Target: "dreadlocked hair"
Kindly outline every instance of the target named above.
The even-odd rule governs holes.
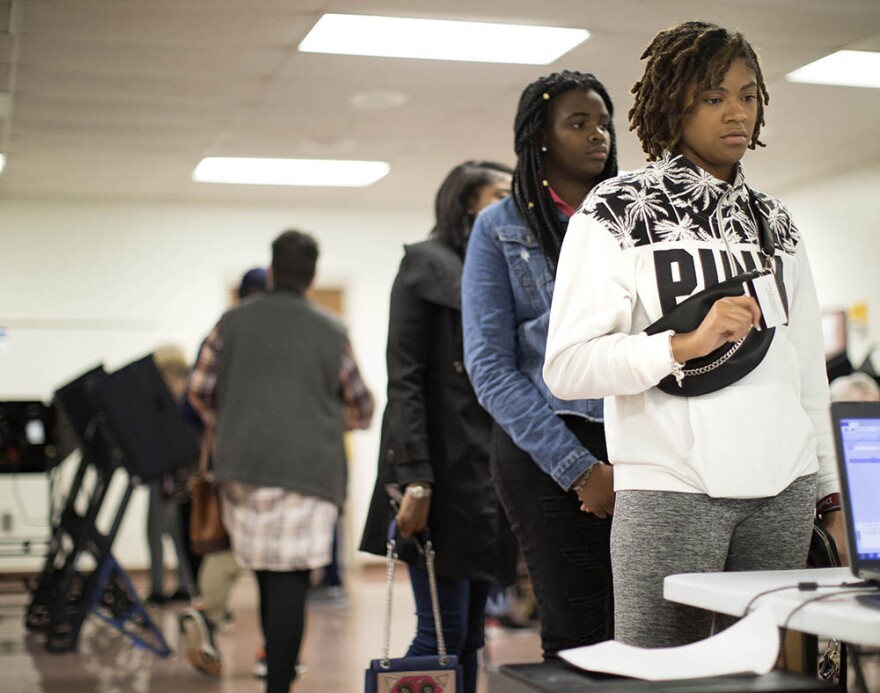
[[[514,147],[517,159],[513,177],[513,197],[518,210],[538,239],[551,268],[555,268],[566,226],[560,218],[546,182],[543,170],[541,139],[552,99],[563,92],[573,89],[593,90],[602,98],[610,116],[613,117],[613,105],[605,88],[593,74],[572,71],[564,71],[540,78],[528,86],[521,95],[514,125]],[[618,174],[616,141],[613,123],[609,121],[610,144],[608,157],[604,167],[595,184]]]
[[[757,101],[757,119],[748,148],[765,145],[759,139],[760,130],[764,122],[764,105],[769,103],[769,96],[756,52],[740,32],[732,32],[713,24],[700,21],[691,21],[676,25],[657,34],[641,56],[642,60],[648,59],[642,79],[634,84],[631,91],[635,96],[634,104],[629,113],[630,130],[635,130],[648,159],[655,160],[661,157],[664,150],[675,151],[680,141],[682,116],[689,112],[693,106],[683,102],[688,85],[696,84],[695,94],[719,86],[734,59],[743,59],[755,74],[760,97]]]

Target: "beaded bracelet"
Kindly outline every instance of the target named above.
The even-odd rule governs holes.
[[[576,493],[579,493],[585,485],[595,465],[591,465],[574,483],[570,489]]]

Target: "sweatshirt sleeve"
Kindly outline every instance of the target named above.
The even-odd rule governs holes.
[[[637,394],[654,386],[674,369],[667,334],[648,335],[642,332],[631,334],[633,310],[637,299],[634,253],[622,249],[613,235],[591,216],[581,213],[572,217],[562,246],[550,316],[549,334],[543,376],[553,394],[564,399],[589,398]]]
[[[788,336],[797,353],[800,373],[802,406],[812,420],[816,437],[819,467],[819,479],[817,491],[817,501],[841,489],[836,469],[829,411],[830,399],[825,363],[824,346],[821,328],[821,315],[816,291],[803,238],[800,238],[795,254],[795,275],[792,295],[790,299]]]

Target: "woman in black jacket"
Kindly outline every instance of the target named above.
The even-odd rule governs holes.
[[[468,161],[451,170],[438,191],[435,203],[436,222],[428,240],[407,246],[391,294],[387,361],[388,379],[387,404],[383,419],[377,480],[360,549],[384,556],[389,522],[396,516],[399,536],[406,540],[428,527],[435,551],[440,611],[448,652],[458,655],[464,671],[466,693],[476,691],[477,653],[484,643],[484,611],[491,580],[512,578],[516,553],[515,540],[507,527],[490,478],[488,461],[491,419],[478,403],[463,366],[461,315],[461,275],[467,239],[477,214],[482,208],[510,194],[511,169],[491,162]],[[425,562],[411,541],[398,546],[399,557],[408,563],[417,610],[417,633],[406,655],[437,654],[437,645]],[[392,505],[389,487],[400,503]]]

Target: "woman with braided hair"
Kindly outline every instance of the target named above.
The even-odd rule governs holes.
[[[478,217],[469,242],[462,282],[465,365],[481,405],[494,418],[489,464],[499,497],[521,548],[538,605],[544,658],[556,657],[557,651],[613,638],[609,536],[614,500],[604,438],[602,400],[561,401],[551,395],[541,375],[556,262],[568,220],[594,185],[617,174],[616,147],[612,118],[614,108],[604,87],[593,75],[567,71],[540,78],[522,92],[514,126],[516,163],[512,196],[484,210]]]
[[[630,121],[652,163],[596,187],[569,225],[560,257],[543,374],[552,392],[561,397],[605,397],[608,444],[617,498],[611,543],[617,640],[644,647],[676,646],[704,638],[731,620],[663,600],[663,577],[684,572],[796,569],[804,567],[816,508],[841,549],[844,545],[828,412],[829,397],[818,303],[803,242],[788,210],[780,202],[747,186],[740,161],[747,149],[762,145],[759,138],[769,97],[756,53],[742,35],[705,22],[686,22],[658,34],[641,57],[647,60],[644,76],[635,86]],[[694,293],[764,264],[769,271],[749,294],[717,299],[694,331],[645,330]],[[680,389],[722,365],[754,329],[774,330],[753,335],[768,347],[752,369],[724,387],[688,396]],[[778,319],[758,304],[775,294]],[[701,368],[686,363],[713,354]]]

